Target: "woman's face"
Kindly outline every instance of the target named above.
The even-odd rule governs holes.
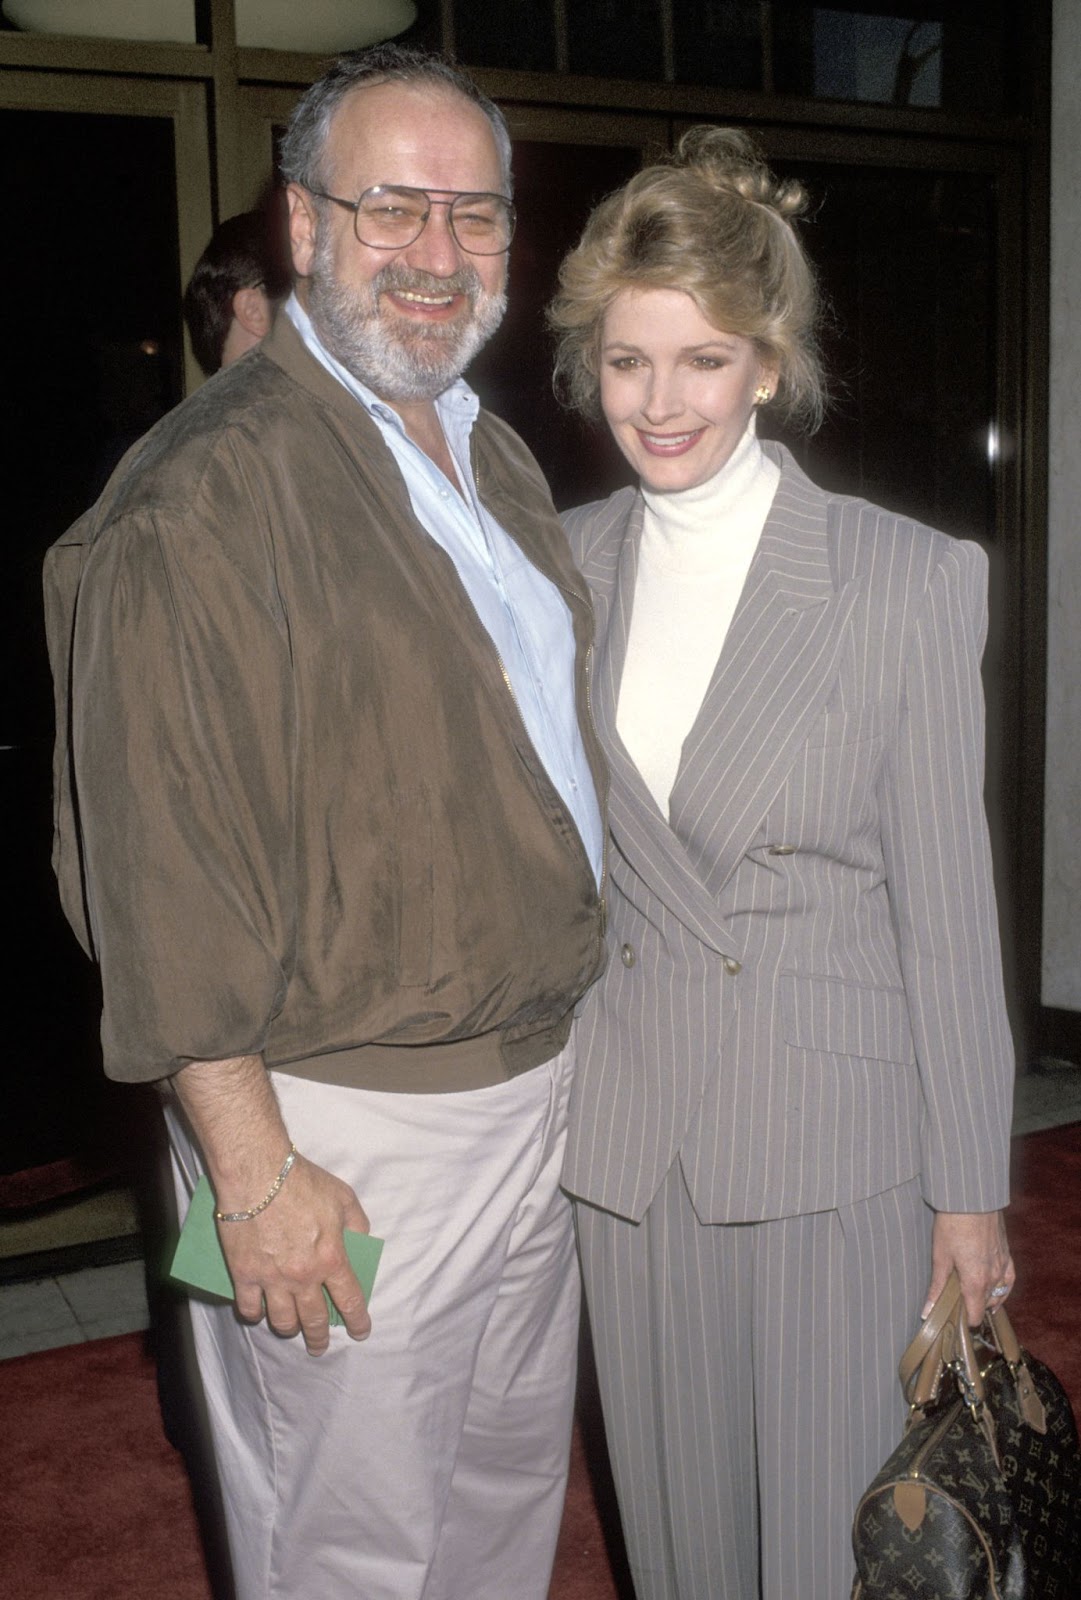
[[[727,462],[745,432],[760,384],[775,389],[775,373],[748,337],[726,333],[710,325],[688,293],[666,289],[623,289],[605,315],[601,339],[600,394],[602,409],[617,443],[648,489],[676,492],[706,483]]]

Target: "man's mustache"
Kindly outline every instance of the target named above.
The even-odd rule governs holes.
[[[376,294],[400,290],[432,295],[463,294],[473,303],[483,290],[478,272],[466,265],[451,275],[443,277],[407,267],[400,263],[392,262],[378,272],[370,283]]]

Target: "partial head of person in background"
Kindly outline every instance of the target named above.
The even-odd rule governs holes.
[[[221,223],[198,261],[184,295],[184,314],[196,358],[207,377],[254,348],[269,331],[277,304],[288,294],[291,282],[284,225],[277,207],[238,214]]]

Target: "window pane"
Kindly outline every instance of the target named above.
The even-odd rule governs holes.
[[[664,74],[660,0],[573,0],[567,6],[569,69],[573,73],[613,78],[661,80]]]
[[[834,0],[831,6],[811,5],[802,0],[774,0],[772,50],[776,90],[815,98],[943,108],[958,111],[994,111],[1006,109],[1007,59],[1020,53],[1005,20],[1002,0]]]
[[[994,357],[995,307],[994,192],[992,178],[970,174],[809,165],[785,161],[783,170],[806,183],[818,207],[802,235],[819,269],[831,310],[825,353],[837,396],[834,411],[805,451],[812,475],[831,486],[857,492],[959,535],[990,541],[995,537],[994,486],[996,406]]]
[[[501,5],[477,7],[460,1],[455,8],[454,24],[456,54],[464,63],[479,67],[498,67],[515,70],[553,71],[556,64],[553,0],[502,0]]]
[[[813,15],[813,72],[815,97],[909,105],[940,106],[942,89],[942,22],[914,22],[902,17],[877,17],[826,8],[816,8]]]
[[[760,89],[763,85],[762,7],[758,0],[675,0],[674,17],[676,80],[680,83],[735,88]]]

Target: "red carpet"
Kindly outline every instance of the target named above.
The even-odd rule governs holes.
[[[0,1362],[0,1412],[4,1423],[0,1465],[0,1494],[6,1529],[3,1582],[6,1593],[32,1600],[211,1600],[185,1473],[179,1457],[162,1435],[153,1367],[137,1334]],[[1011,1210],[1011,1237],[1020,1272],[1010,1314],[1024,1343],[1056,1370],[1081,1415],[1081,1124],[1016,1141],[1016,1201]],[[617,1584],[606,1550],[598,1497],[611,1524],[610,1496],[591,1487],[580,1430],[576,1436],[570,1491],[549,1600],[620,1600],[628,1591]],[[590,1395],[584,1408],[585,1436],[593,1442],[595,1406]]]
[[[1022,1343],[1054,1370],[1066,1389],[1081,1426],[1081,1122],[1015,1139],[1013,1147],[1012,1202],[1008,1215],[1010,1239],[1017,1269],[1017,1282],[1009,1303],[1011,1321]]]

